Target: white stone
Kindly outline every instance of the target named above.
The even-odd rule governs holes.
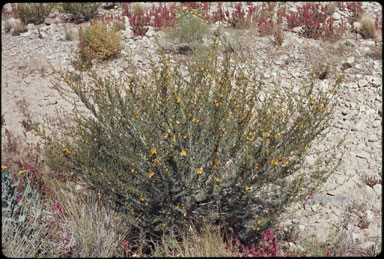
[[[381,196],[382,194],[382,184],[377,184],[373,186],[373,188],[377,196]]]
[[[375,216],[373,212],[371,210],[367,210],[366,213],[367,220],[370,222],[373,222],[375,220]]]
[[[354,22],[353,25],[353,30],[357,32],[359,32],[361,29],[361,23],[359,22]]]
[[[355,242],[356,243],[361,241],[361,235],[357,233],[352,233],[352,238],[353,242]]]
[[[292,30],[293,32],[298,33],[302,33],[303,32],[303,28],[301,27],[294,27]]]
[[[340,20],[341,19],[341,15],[337,12],[334,12],[331,17],[333,20]]]
[[[363,87],[367,85],[368,83],[368,81],[364,79],[360,79],[358,82],[359,87]]]
[[[347,64],[352,65],[355,61],[355,57],[348,57],[346,61],[346,63],[349,63]]]

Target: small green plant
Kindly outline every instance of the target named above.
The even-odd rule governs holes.
[[[108,29],[106,24],[100,23],[96,23],[80,32],[79,55],[81,60],[83,61],[82,64],[91,62],[91,60],[96,59],[101,61],[113,58],[117,56],[120,52],[122,48],[120,43],[121,39],[119,35],[112,29]]]
[[[85,3],[73,2],[65,2],[63,3],[62,4],[62,11],[71,15],[71,19],[77,23],[83,22],[84,21],[88,21],[92,18],[94,17],[95,13],[99,7],[101,3],[95,2],[91,3],[89,2]]]
[[[179,22],[178,26],[174,29],[172,31],[172,36],[176,38],[181,42],[201,41],[208,32],[209,30],[209,26],[200,18],[198,18],[192,15],[184,15],[186,16],[181,16]]]
[[[113,21],[112,28],[112,30],[116,32],[120,31],[124,31],[126,28],[125,23],[121,21],[115,20],[117,21]]]
[[[178,235],[183,233],[192,225],[199,229],[203,220],[209,224],[218,224],[233,231],[242,240],[252,240],[260,238],[261,234],[273,224],[285,207],[294,202],[303,201],[317,190],[338,165],[339,159],[334,159],[335,153],[328,152],[318,159],[314,168],[303,166],[303,159],[312,142],[329,126],[334,111],[333,104],[337,94],[337,83],[326,92],[319,91],[316,87],[314,78],[295,95],[289,89],[282,95],[281,88],[270,85],[265,89],[262,78],[255,66],[240,67],[236,61],[233,52],[218,50],[218,42],[214,42],[204,55],[193,57],[187,64],[187,74],[181,72],[178,66],[171,65],[168,57],[161,53],[159,63],[151,62],[152,70],[145,75],[140,75],[132,64],[131,72],[123,81],[112,77],[100,78],[94,70],[88,73],[91,83],[86,83],[83,73],[70,74],[57,70],[58,80],[53,86],[65,99],[74,104],[75,109],[56,124],[46,125],[53,134],[50,139],[36,126],[35,131],[47,141],[46,158],[53,165],[59,158],[67,164],[62,170],[70,169],[92,186],[94,194],[105,200],[118,211],[125,214],[123,221],[133,240],[140,235],[157,240],[163,235],[172,231]],[[78,100],[88,112],[80,111]],[[73,93],[79,98],[74,100]]]
[[[10,173],[6,166],[2,165],[1,173],[2,191],[2,251],[6,256],[13,257],[24,257],[49,256],[52,249],[52,245],[48,237],[49,223],[49,206],[41,199],[36,187],[32,187],[33,172],[29,172],[29,170],[21,170],[17,175]]]
[[[36,24],[40,24],[44,22],[44,20],[50,13],[55,6],[55,4],[49,3],[18,3],[17,6],[18,15],[24,24],[32,23]]]

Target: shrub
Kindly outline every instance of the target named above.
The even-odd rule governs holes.
[[[33,174],[33,170],[23,169],[17,174],[12,174],[5,165],[2,165],[1,173],[2,193],[2,250],[5,255],[11,257],[24,257],[49,256],[52,250],[52,245],[48,237],[49,225],[49,218],[50,213],[48,204],[42,200],[35,183],[36,179]]]
[[[176,14],[176,4],[172,4],[169,8],[164,4],[165,5],[161,5],[156,8],[153,4],[152,7],[150,11],[149,12],[149,16],[154,18],[151,22],[151,25],[157,30],[161,29],[164,27],[174,27],[176,24],[177,15]]]
[[[333,159],[334,152],[328,152],[318,159],[314,168],[308,168],[303,165],[303,159],[313,140],[320,137],[332,119],[334,98],[337,94],[337,84],[326,92],[319,91],[315,86],[315,78],[298,93],[283,92],[277,87],[264,88],[262,78],[253,65],[241,69],[229,52],[218,52],[215,41],[204,56],[189,61],[187,75],[178,70],[178,66],[171,66],[168,57],[161,53],[159,65],[152,61],[152,70],[145,76],[137,73],[134,66],[131,74],[121,81],[112,77],[100,78],[95,71],[89,73],[91,83],[86,83],[83,73],[73,73],[70,77],[63,71],[57,71],[58,81],[53,86],[64,98],[76,102],[72,95],[74,93],[83,105],[57,123],[45,126],[53,133],[51,141],[35,126],[35,131],[47,141],[46,160],[62,158],[70,169],[91,184],[95,193],[125,215],[124,221],[133,238],[143,234],[147,238],[157,239],[170,231],[181,234],[192,224],[198,228],[204,219],[208,224],[219,224],[232,229],[241,240],[256,240],[268,227],[273,226],[277,217],[292,202],[302,201],[315,192],[333,171],[339,161]]]
[[[88,28],[80,34],[80,41],[79,48],[81,53],[93,59],[104,60],[110,59],[116,57],[120,52],[122,47],[120,43],[121,39],[119,35],[113,30],[108,30],[106,25],[101,23],[96,23]]]
[[[118,21],[114,21],[112,25],[112,30],[116,32],[120,31],[124,31],[126,28],[125,23],[121,21],[117,20]]]
[[[146,15],[136,14],[131,14],[133,15],[129,16],[129,22],[131,26],[132,31],[135,37],[136,36],[144,36],[148,30],[150,28],[146,27],[149,26],[150,18],[150,17],[147,13]]]
[[[88,21],[92,18],[94,17],[95,13],[101,4],[96,2],[93,3],[65,2],[63,3],[62,4],[62,9],[65,13],[69,13],[71,16],[71,20],[73,20],[77,23],[83,22],[84,21]]]
[[[375,21],[372,19],[365,17],[364,17],[360,20],[361,26],[361,34],[362,34],[364,38],[370,38],[375,39],[376,33],[376,28]]]
[[[181,16],[179,22],[178,27],[174,30],[172,32],[173,37],[176,37],[180,42],[184,42],[201,41],[206,34],[208,33],[209,29],[208,25],[203,21],[195,16],[191,15],[183,15],[185,16]]]
[[[49,15],[52,10],[54,6],[54,4],[44,3],[18,3],[17,5],[17,9],[18,15],[24,24],[32,23],[36,24],[40,24],[44,22],[45,18]]]

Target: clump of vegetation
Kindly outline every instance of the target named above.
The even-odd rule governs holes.
[[[82,23],[80,22],[88,21],[92,18],[93,18],[95,14],[101,3],[94,2],[94,3],[87,2],[87,3],[66,2],[62,3],[62,11],[71,15],[70,19],[77,23]]]
[[[172,29],[172,36],[176,38],[181,42],[201,41],[206,34],[208,33],[209,29],[209,27],[207,23],[202,19],[194,15],[192,15],[186,14],[188,15],[184,15],[179,18],[178,26],[174,29]]]
[[[108,29],[106,24],[100,23],[96,23],[80,32],[79,55],[77,63],[78,67],[84,66],[88,69],[92,64],[92,60],[96,60],[101,61],[111,59],[116,57],[120,52],[122,48],[120,43],[121,39],[114,29]]]
[[[32,23],[36,24],[40,24],[44,22],[45,19],[50,13],[55,6],[55,4],[49,3],[18,3],[17,6],[17,11],[18,15],[24,24]]]
[[[372,19],[367,17],[362,17],[360,20],[361,25],[361,29],[360,32],[364,38],[370,38],[375,39],[376,35],[376,29],[375,20]]]
[[[278,87],[265,88],[261,77],[254,66],[242,68],[236,63],[231,53],[218,51],[217,42],[213,42],[206,54],[189,61],[187,74],[181,72],[176,65],[171,67],[169,57],[160,53],[160,63],[156,64],[152,61],[152,70],[146,75],[140,75],[132,66],[132,73],[121,81],[112,77],[100,78],[95,71],[88,72],[87,84],[82,73],[67,73],[58,70],[59,81],[53,86],[62,96],[75,105],[74,112],[64,117],[62,123],[46,125],[53,135],[49,140],[40,129],[35,129],[47,142],[47,161],[60,167],[56,161],[65,161],[61,170],[69,169],[91,185],[96,195],[105,200],[116,210],[125,214],[123,221],[133,240],[137,237],[157,239],[171,231],[179,235],[192,225],[199,229],[203,220],[209,224],[219,224],[227,229],[231,228],[239,239],[246,241],[257,240],[266,229],[272,226],[279,215],[292,202],[302,201],[315,192],[333,171],[337,164],[329,152],[316,162],[314,168],[304,168],[303,159],[312,142],[329,126],[333,112],[333,101],[337,94],[337,86],[333,87],[326,93],[317,90],[314,79],[297,94],[287,93],[283,95]],[[76,102],[72,93],[78,97]],[[82,103],[81,109],[77,101]]]

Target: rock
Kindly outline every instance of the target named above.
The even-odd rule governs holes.
[[[376,247],[376,244],[374,242],[370,241],[364,243],[360,245],[359,246],[359,247],[365,250],[366,249],[371,249]]]
[[[367,210],[366,213],[366,217],[369,222],[373,222],[375,220],[375,216],[373,212],[371,210]]]
[[[357,243],[361,241],[361,235],[357,233],[352,233],[351,237],[352,237],[353,242]]]
[[[368,82],[367,80],[363,79],[362,79],[358,81],[358,85],[359,87],[363,87],[367,86]]]
[[[295,27],[292,29],[292,33],[293,32],[300,34],[304,32],[304,29],[301,27]]]
[[[44,22],[47,26],[48,25],[54,24],[58,22],[56,19],[52,18],[48,18],[50,17],[46,18],[45,18]]]
[[[348,57],[346,61],[346,63],[350,65],[351,66],[354,64],[355,60],[355,58],[353,57]]]
[[[373,190],[375,191],[376,195],[381,196],[382,194],[382,184],[377,184],[373,186]]]
[[[341,15],[337,12],[334,12],[331,17],[333,20],[340,20],[341,19]]]
[[[359,121],[359,122],[353,125],[352,126],[351,130],[354,131],[364,131],[366,127],[366,123],[365,125],[364,121]]]
[[[354,22],[352,27],[355,32],[360,32],[361,30],[361,23],[359,22]]]

